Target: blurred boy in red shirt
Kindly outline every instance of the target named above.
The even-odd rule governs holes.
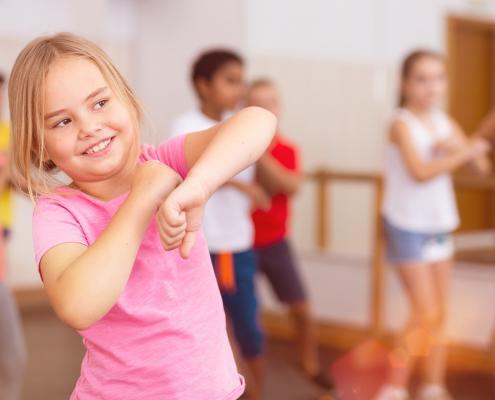
[[[290,197],[297,192],[302,180],[302,174],[300,170],[298,148],[282,136],[279,131],[275,137],[269,149],[257,164],[257,180],[271,196],[271,207],[265,210],[258,209],[253,212],[252,216],[255,227],[255,239],[254,244],[258,261],[258,270],[266,276],[279,300],[287,305],[296,328],[301,366],[308,377],[316,383],[323,387],[328,388],[332,386],[327,374],[320,367],[314,330],[314,325],[306,295],[287,236],[290,222]],[[279,95],[273,83],[265,78],[253,82],[248,89],[247,100],[248,105],[263,107],[274,113],[278,117],[280,113]]]

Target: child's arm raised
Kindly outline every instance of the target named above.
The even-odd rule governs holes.
[[[476,139],[467,141],[465,145],[441,158],[435,159],[431,161],[426,161],[421,158],[416,149],[414,144],[411,139],[408,126],[398,119],[392,125],[390,132],[390,140],[397,145],[412,176],[418,181],[425,181],[433,178],[438,175],[452,171],[472,160],[485,154],[488,150],[488,145],[483,139]]]
[[[180,182],[180,177],[172,170],[157,162],[149,162],[139,167],[130,193],[107,227],[93,244],[88,247],[75,243],[66,243],[55,246],[46,252],[41,259],[40,266],[49,300],[58,316],[69,325],[78,330],[86,329],[105,315],[112,307],[124,289],[132,269],[140,245],[151,218],[165,198]]]
[[[173,191],[162,206],[158,214],[158,221],[163,245],[167,249],[175,248],[180,246],[182,257],[188,257],[195,241],[195,236],[201,225],[202,211],[204,204],[213,192],[235,175],[257,160],[264,152],[271,142],[275,131],[277,122],[275,116],[267,110],[257,107],[249,107],[240,111],[229,119],[205,131],[189,134],[186,138],[184,143],[186,160],[190,171],[184,182]]]

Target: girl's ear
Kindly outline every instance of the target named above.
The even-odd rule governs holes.
[[[48,171],[52,170],[57,167],[56,166],[50,158],[46,149],[46,147],[43,151],[42,156],[42,164],[44,170]]]
[[[54,170],[58,167],[52,162],[54,161],[49,160],[45,162],[44,161],[43,168],[44,170],[49,172]]]

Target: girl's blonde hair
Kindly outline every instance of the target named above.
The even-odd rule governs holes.
[[[8,91],[11,121],[12,150],[11,161],[12,180],[16,186],[33,200],[41,194],[50,192],[55,184],[53,173],[56,167],[47,157],[44,136],[44,97],[46,77],[51,64],[58,58],[71,56],[84,58],[94,63],[98,68],[117,97],[131,108],[135,124],[137,130],[142,120],[143,110],[133,90],[114,65],[107,54],[95,44],[88,40],[70,33],[59,33],[51,36],[40,37],[30,42],[21,52],[18,56],[13,67],[9,83]]]

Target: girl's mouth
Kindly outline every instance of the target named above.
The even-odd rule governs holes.
[[[99,156],[107,153],[108,152],[115,137],[115,136],[100,141],[83,152],[83,155],[90,156]]]

